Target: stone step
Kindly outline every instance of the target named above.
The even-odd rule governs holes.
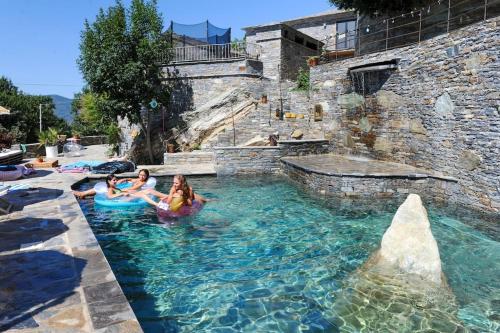
[[[168,153],[164,153],[164,165],[175,166],[181,164],[194,164],[192,165],[204,164],[213,165],[215,161],[214,153],[207,151],[194,151],[192,152]]]
[[[150,175],[156,177],[168,176],[172,176],[177,174],[190,175],[215,175],[216,173],[214,164],[178,164],[176,165],[148,165],[138,166],[138,169],[147,169],[150,171]],[[138,174],[134,173],[124,173],[119,176],[130,177],[134,177]]]

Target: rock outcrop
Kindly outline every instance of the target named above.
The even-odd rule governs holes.
[[[231,88],[226,91],[215,98],[207,102],[195,110],[187,112],[183,115],[183,119],[187,126],[182,133],[177,139],[177,143],[181,146],[188,144],[197,143],[201,144],[213,138],[227,127],[231,126],[233,120],[236,121],[255,109],[255,102],[250,93],[239,88]]]

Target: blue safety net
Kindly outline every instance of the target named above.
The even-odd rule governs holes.
[[[202,42],[209,44],[226,44],[231,42],[231,28],[226,29],[217,27],[213,25],[207,20],[207,21],[197,24],[182,24],[171,21],[170,31],[175,35],[180,36],[184,36]]]

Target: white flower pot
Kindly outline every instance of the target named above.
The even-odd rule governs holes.
[[[46,151],[46,157],[47,159],[56,158],[58,157],[58,147],[56,146],[47,146],[45,147]]]

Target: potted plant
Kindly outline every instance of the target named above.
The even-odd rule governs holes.
[[[267,104],[268,98],[267,99],[267,94],[262,94],[261,97],[261,103],[263,104]]]
[[[319,57],[317,56],[312,56],[307,59],[307,62],[310,67],[312,67],[317,66],[319,63]]]
[[[58,152],[58,131],[54,128],[49,128],[48,130],[40,132],[39,137],[39,141],[40,145],[44,145],[45,147],[46,153],[46,157],[49,158],[57,158]]]

